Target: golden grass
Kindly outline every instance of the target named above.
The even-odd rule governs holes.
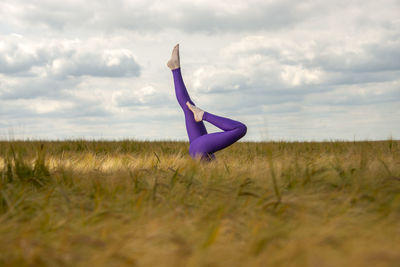
[[[397,266],[400,261],[400,142],[392,140],[377,142],[320,142],[288,143],[284,142],[238,143],[216,154],[218,160],[207,164],[192,160],[187,153],[188,144],[183,142],[142,142],[125,140],[116,142],[73,140],[60,142],[42,141],[24,141],[0,142],[0,265],[13,266],[279,266]]]

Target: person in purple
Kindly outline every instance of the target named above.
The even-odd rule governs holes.
[[[176,97],[184,113],[186,126],[190,144],[189,153],[192,158],[200,157],[202,161],[210,161],[215,159],[215,152],[227,147],[234,143],[245,135],[247,131],[247,127],[243,123],[231,119],[218,116],[205,111],[195,106],[194,102],[190,98],[182,78],[180,63],[179,48],[179,43],[173,49],[171,58],[167,63],[167,65],[172,71]],[[223,130],[223,132],[212,133],[208,134],[203,121],[206,121]]]

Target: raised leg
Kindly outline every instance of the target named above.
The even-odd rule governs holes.
[[[184,83],[181,72],[181,67],[172,70],[174,82],[176,97],[180,106],[183,110],[184,114],[187,133],[189,138],[189,142],[192,143],[196,139],[201,136],[207,134],[207,131],[203,122],[196,122],[194,118],[193,113],[191,112],[186,104],[187,101],[193,105],[194,105],[193,101],[190,98]]]
[[[207,121],[219,128],[225,131],[203,135],[195,139],[190,145],[189,153],[193,157],[200,156],[205,159],[209,155],[230,145],[234,143],[245,135],[247,131],[247,127],[243,123],[227,118],[221,117],[204,111],[203,120]]]

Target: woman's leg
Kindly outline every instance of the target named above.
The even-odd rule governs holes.
[[[181,67],[172,70],[174,82],[176,97],[180,106],[183,110],[185,118],[186,127],[190,144],[196,139],[201,136],[207,134],[207,131],[203,122],[196,122],[194,118],[193,113],[191,112],[186,104],[187,101],[193,105],[194,105],[193,101],[190,98],[182,78],[181,71]]]
[[[189,153],[193,157],[199,155],[203,158],[207,158],[207,155],[211,154],[228,146],[234,143],[245,135],[247,131],[247,127],[243,123],[227,118],[221,117],[204,111],[203,120],[207,121],[219,128],[225,131],[203,135],[195,139],[190,145]]]

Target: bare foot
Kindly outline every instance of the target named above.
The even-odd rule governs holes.
[[[180,67],[179,47],[179,44],[177,44],[173,49],[172,53],[171,58],[167,63],[167,66],[172,70],[176,69]]]
[[[205,112],[201,109],[197,107],[192,105],[187,101],[186,104],[191,111],[193,112],[194,116],[196,122],[198,122],[202,121],[204,113]]]

